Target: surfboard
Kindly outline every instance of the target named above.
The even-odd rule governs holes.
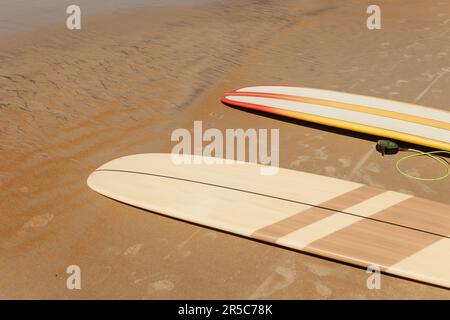
[[[383,190],[354,182],[293,170],[280,168],[275,175],[261,175],[262,165],[244,162],[222,163],[223,159],[188,155],[184,157],[193,164],[175,164],[170,154],[138,154],[115,159],[99,167],[86,179],[89,187],[103,195],[130,205],[175,218],[331,259],[362,267],[377,266],[383,272],[440,286],[450,288],[450,206],[398,192]]]
[[[441,150],[450,151],[450,112],[421,106],[413,104],[353,94],[309,88],[282,86],[254,86],[239,89],[226,93],[221,100],[226,104],[247,109],[251,109],[283,116],[373,135],[425,146]]]

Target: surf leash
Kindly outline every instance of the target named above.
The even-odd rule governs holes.
[[[400,148],[396,142],[388,140],[379,140],[376,146],[376,150],[384,156],[386,154],[390,155],[398,153],[400,151],[408,151],[414,153],[401,158],[397,160],[395,165],[398,172],[404,176],[411,179],[422,181],[437,181],[445,179],[450,176],[450,165],[444,158],[440,156],[436,156],[436,154],[446,154],[450,155],[450,152],[442,150],[430,151],[426,152],[410,148]],[[446,171],[443,175],[436,177],[424,178],[412,175],[408,173],[401,169],[400,164],[406,160],[419,156],[426,156],[437,162],[444,167]]]

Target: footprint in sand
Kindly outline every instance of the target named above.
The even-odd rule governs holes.
[[[325,150],[327,148],[325,147],[321,147],[321,148],[314,150],[313,155],[314,153],[314,158],[320,160],[328,160],[328,155]]]
[[[268,297],[274,293],[282,289],[287,287],[293,283],[295,279],[296,273],[295,268],[291,267],[281,266],[277,266],[274,273],[273,273],[262,282],[257,288],[248,298],[252,300],[257,299]]]
[[[385,185],[374,180],[370,174],[362,174],[364,175],[360,175],[363,182],[368,185],[379,188],[384,189],[387,187]]]
[[[200,231],[201,230],[196,230],[185,240],[181,242],[172,250],[165,256],[164,255],[163,260],[172,259],[177,260],[181,258],[185,258],[191,256],[192,252],[189,248],[188,250],[188,245],[190,245],[192,240],[197,236]]]
[[[414,168],[407,168],[409,169],[405,169],[404,172],[408,175],[416,177],[420,177],[420,173],[418,169]]]
[[[350,167],[350,166],[352,162],[350,158],[346,157],[341,157],[343,158],[339,158],[338,161],[344,168],[346,168]]]
[[[134,284],[138,284],[142,282],[147,280],[148,278],[148,276],[145,276],[145,277],[137,279],[136,278],[133,282]],[[135,272],[133,275],[133,273],[130,275],[135,276]]]
[[[175,287],[175,285],[172,281],[165,279],[161,280],[159,280],[151,283],[148,285],[146,295],[142,298],[144,299],[148,299],[154,297],[154,295],[159,293],[172,291]]]
[[[50,221],[54,219],[54,215],[49,213],[45,213],[45,214],[34,216],[23,225],[18,232],[2,244],[3,247],[6,248],[12,247],[19,244],[27,238],[32,230],[41,228],[47,226]]]
[[[22,230],[24,230],[32,228],[38,228],[46,226],[54,217],[54,215],[49,213],[44,213],[46,214],[39,215],[32,218],[23,225]]]
[[[296,160],[292,161],[289,166],[292,168],[296,168],[301,167],[302,163],[309,161],[311,157],[309,156],[299,156]]]
[[[368,171],[374,173],[380,173],[381,171],[381,169],[379,165],[375,163],[372,162],[370,163],[364,168]]]
[[[422,191],[425,193],[430,194],[434,193],[433,189],[430,187],[424,184],[421,184],[420,186]]]
[[[315,284],[315,288],[316,290],[322,298],[327,298],[332,295],[332,290],[320,282],[316,282]]]
[[[125,250],[124,255],[126,256],[131,255],[129,256],[134,256],[138,255],[143,246],[142,242],[137,244],[133,245],[129,247]]]
[[[313,263],[304,263],[304,264],[309,271],[315,275],[320,277],[324,277],[329,275],[333,273],[334,270],[331,268],[317,264]]]

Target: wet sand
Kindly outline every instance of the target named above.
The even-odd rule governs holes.
[[[424,183],[405,179],[396,172],[394,162],[400,156],[382,157],[374,151],[374,143],[366,137],[335,132],[322,127],[264,117],[223,106],[218,99],[224,92],[242,86],[261,84],[288,84],[351,92],[416,103],[449,110],[450,54],[450,3],[437,1],[382,1],[383,29],[369,32],[365,27],[367,2],[359,1],[254,1],[216,3],[118,10],[85,18],[82,31],[68,31],[55,26],[42,27],[24,34],[0,37],[0,298],[53,298],[62,299],[95,298],[168,299],[183,298],[366,299],[377,298],[450,299],[448,290],[384,275],[381,290],[367,290],[364,270],[177,221],[118,203],[97,194],[86,186],[85,180],[89,173],[104,162],[128,154],[148,152],[171,152],[170,135],[175,128],[192,128],[194,120],[202,120],[205,127],[228,128],[280,128],[280,166],[341,178],[449,203],[450,180]],[[82,273],[82,291],[66,290],[66,267],[72,264],[80,265]],[[414,160],[410,165],[423,174],[439,173],[428,161]]]

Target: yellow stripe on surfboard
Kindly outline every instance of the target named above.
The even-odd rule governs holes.
[[[341,102],[322,99],[282,94],[263,93],[253,93],[249,92],[243,93],[238,92],[236,95],[250,96],[270,98],[280,99],[320,105],[325,106],[354,111],[370,114],[416,123],[450,131],[450,123],[440,121],[407,114],[365,106]]]
[[[356,123],[319,116],[293,111],[273,108],[277,110],[277,114],[297,119],[321,124],[325,125],[358,132],[389,138],[414,144],[421,145],[441,150],[450,151],[450,144],[448,143],[427,138],[399,132]]]

